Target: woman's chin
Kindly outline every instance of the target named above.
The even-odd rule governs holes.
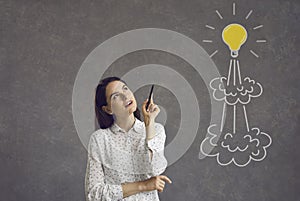
[[[135,106],[136,107],[132,107],[128,108],[128,111],[130,115],[136,111],[137,107]]]

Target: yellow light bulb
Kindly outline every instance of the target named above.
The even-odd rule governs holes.
[[[222,34],[222,38],[223,40],[227,45],[231,51],[231,55],[234,59],[235,58],[238,56],[238,52],[240,48],[245,42],[247,38],[247,32],[245,28],[242,25],[238,24],[230,24],[224,28]]]

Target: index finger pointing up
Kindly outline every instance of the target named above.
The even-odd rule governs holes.
[[[151,95],[150,103],[153,104],[153,92]]]

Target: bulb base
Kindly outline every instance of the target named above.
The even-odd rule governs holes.
[[[236,58],[238,57],[238,51],[231,51],[231,57]]]

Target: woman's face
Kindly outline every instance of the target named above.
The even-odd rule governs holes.
[[[107,100],[106,112],[113,114],[118,117],[118,116],[121,117],[131,115],[135,110],[136,112],[137,104],[134,95],[131,91],[127,86],[126,84],[120,81],[114,81],[109,83],[106,87],[106,102]]]

